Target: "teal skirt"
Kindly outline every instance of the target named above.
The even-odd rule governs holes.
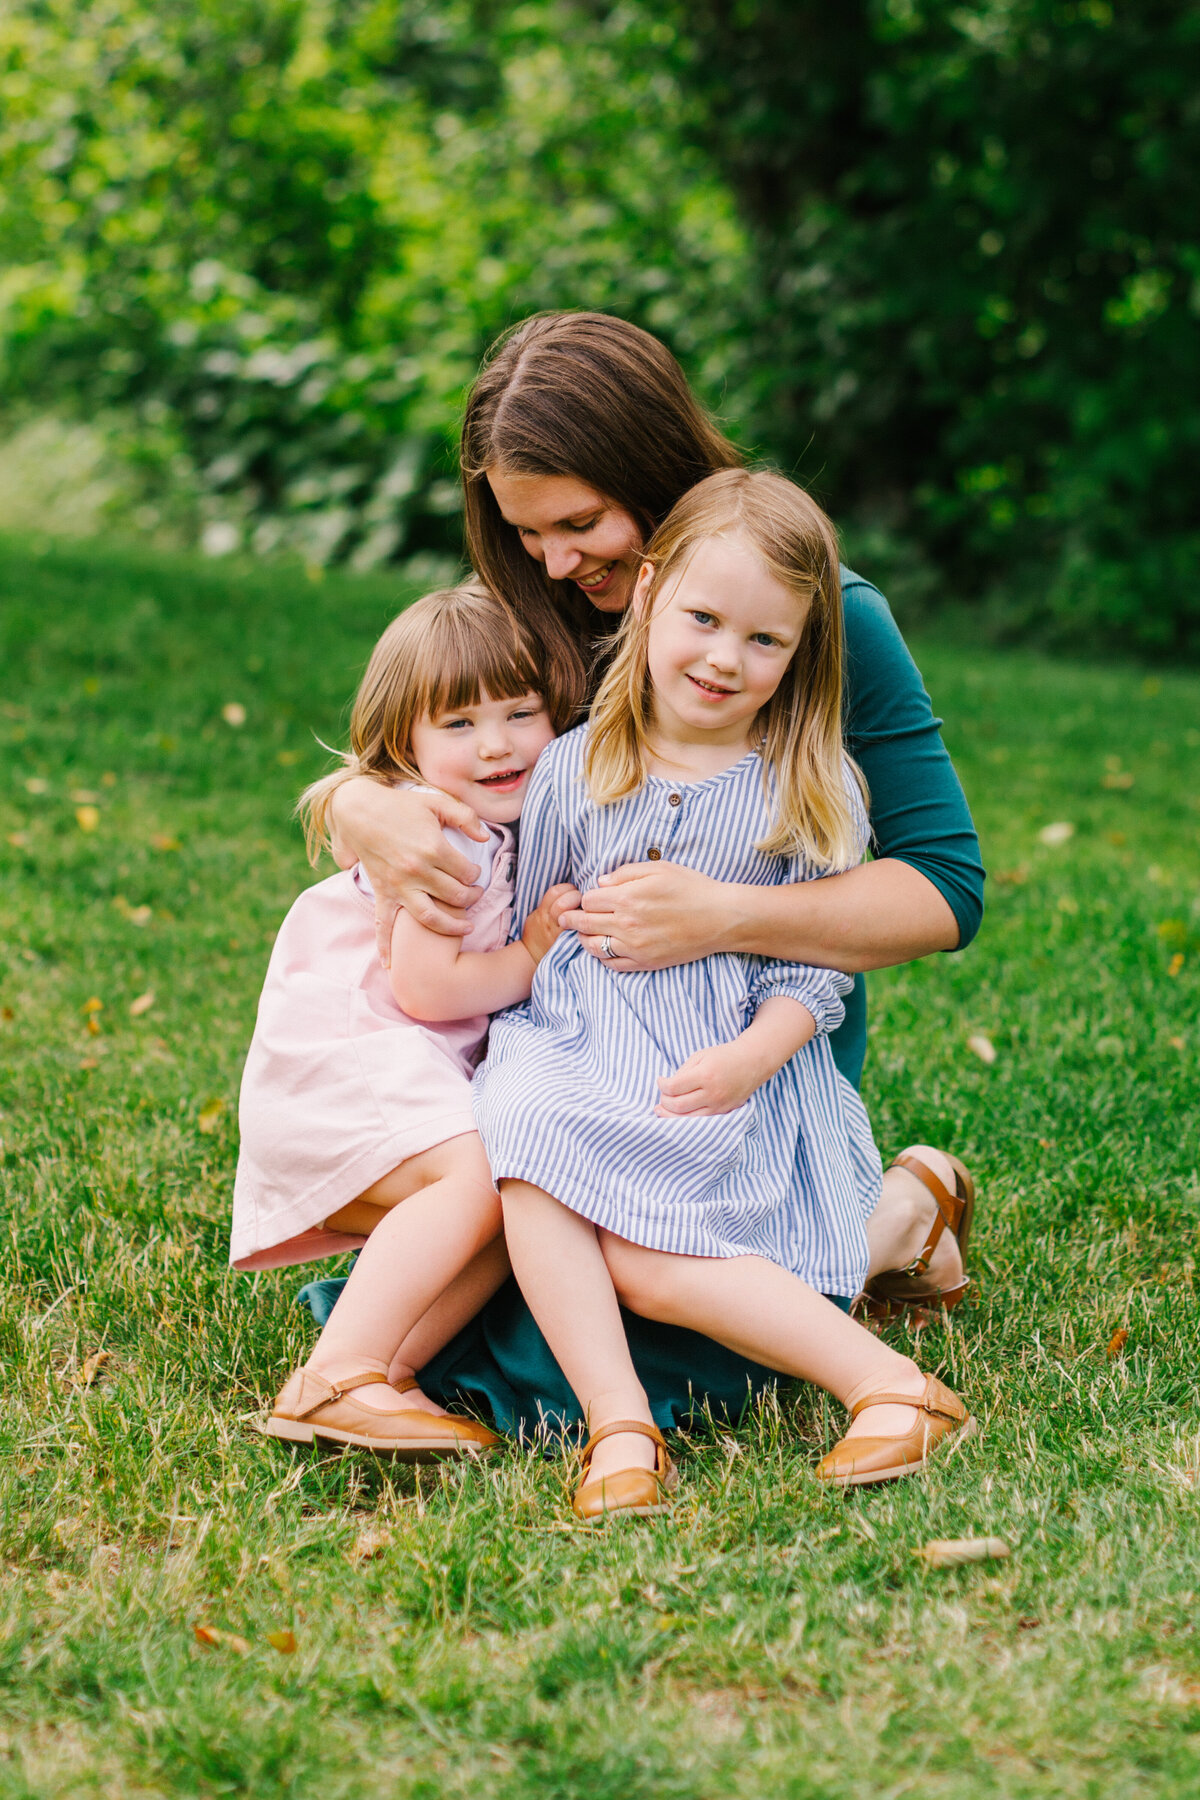
[[[553,1435],[579,1435],[584,1421],[576,1400],[516,1285],[511,1278],[420,1374],[424,1393],[446,1407],[467,1406],[489,1418],[503,1431],[527,1437],[541,1429]],[[665,1430],[684,1426],[701,1413],[726,1423],[736,1423],[749,1403],[775,1382],[791,1378],[747,1360],[702,1335],[682,1328],[658,1323],[622,1311],[630,1349],[657,1425]],[[343,1277],[310,1282],[297,1297],[323,1326],[346,1282]],[[834,1304],[849,1312],[850,1301],[831,1295]]]

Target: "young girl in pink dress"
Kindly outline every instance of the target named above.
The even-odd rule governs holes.
[[[513,832],[537,757],[569,719],[577,695],[503,606],[476,584],[427,595],[392,622],[373,653],[354,706],[348,767],[379,780],[431,788],[472,809],[487,837],[480,842],[452,829],[446,835],[475,865],[481,896],[469,910],[462,939],[435,933],[398,914],[386,971],[376,949],[373,894],[361,866],[342,872],[302,893],[285,919],[274,946],[243,1078],[231,1252],[234,1267],[251,1272],[361,1248],[344,1293],[308,1359],[285,1385],[264,1430],[288,1441],[354,1444],[413,1459],[478,1451],[499,1441],[475,1421],[447,1414],[419,1391],[415,1372],[477,1309],[508,1274],[498,1199],[472,1117],[470,1082],[492,1012],[528,997],[536,965],[558,935],[558,913],[579,900],[569,884],[550,889],[513,944],[508,942],[515,864]],[[334,775],[308,789],[301,802],[314,851],[322,842]]]

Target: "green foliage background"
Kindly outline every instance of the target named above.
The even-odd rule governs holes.
[[[10,401],[105,422],[151,499],[138,516],[150,528],[179,514],[214,549],[286,550],[361,566],[459,547],[452,449],[463,391],[489,339],[509,322],[543,306],[600,307],[662,334],[736,436],[812,484],[863,548],[929,598],[986,599],[1011,626],[1174,653],[1200,649],[1195,483],[1200,365],[1200,5],[1194,0],[845,0],[624,0],[12,0],[0,18],[0,377]]]

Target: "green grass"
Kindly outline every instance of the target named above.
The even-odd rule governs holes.
[[[297,1274],[236,1278],[224,1267],[239,1071],[273,930],[307,873],[289,804],[339,736],[360,664],[397,598],[388,581],[324,581],[83,548],[44,551],[0,545],[5,771],[0,807],[5,927],[0,959],[0,1124],[7,1245],[1,1270],[0,1796],[496,1796],[498,1800],[1055,1796],[1191,1795],[1200,1790],[1200,1460],[1198,1250],[1200,678],[916,645],[980,824],[993,877],[985,931],[974,949],[875,978],[867,1096],[884,1150],[918,1138],[955,1145],[981,1177],[974,1303],[921,1337],[920,1355],[969,1397],[985,1428],[976,1442],[923,1478],[846,1498],[817,1491],[809,1471],[837,1423],[817,1396],[784,1392],[730,1432],[699,1432],[682,1447],[682,1500],[667,1520],[571,1530],[560,1467],[513,1448],[490,1466],[399,1473],[360,1457],[290,1456],[248,1428],[312,1335],[292,1301]],[[930,1573],[911,1553],[931,1537],[1001,1535],[1009,1561]],[[196,1621],[245,1638],[248,1649],[197,1644]],[[1037,834],[1056,819],[1077,827],[1058,849]],[[996,1045],[991,1067],[966,1047],[981,1032]],[[265,1635],[288,1627],[299,1649],[280,1654]],[[369,1560],[354,1559],[365,1531],[386,1534]]]

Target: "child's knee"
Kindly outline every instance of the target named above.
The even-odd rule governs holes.
[[[619,1301],[630,1311],[647,1318],[662,1319],[669,1315],[673,1296],[669,1256],[645,1249],[602,1229],[598,1233],[599,1242]]]

